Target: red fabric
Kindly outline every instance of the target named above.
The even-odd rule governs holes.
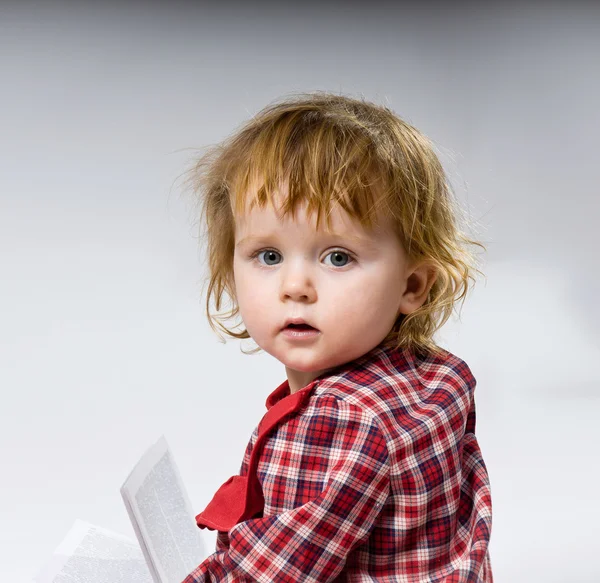
[[[218,582],[398,582],[493,583],[488,547],[491,531],[491,496],[488,475],[475,434],[474,378],[465,362],[448,352],[422,359],[406,350],[380,345],[359,359],[330,371],[290,396],[287,380],[266,399],[267,412],[250,437],[239,475],[230,477],[219,489],[207,507],[196,518],[199,527],[218,531],[216,550],[191,573],[183,583]]]

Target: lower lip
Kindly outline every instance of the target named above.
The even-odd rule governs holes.
[[[303,330],[291,328],[286,328],[282,330],[283,335],[291,339],[298,340],[308,340],[312,339],[316,337],[320,334],[320,331],[315,329],[313,330]]]

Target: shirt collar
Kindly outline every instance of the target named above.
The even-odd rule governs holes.
[[[266,399],[266,407],[268,411],[270,409],[279,402],[287,398],[288,401],[302,401],[311,393],[318,383],[318,381],[323,377],[318,377],[294,394],[290,392],[289,382],[287,379],[277,387]]]
[[[290,395],[289,383],[287,379],[282,383],[267,397],[266,402],[266,408],[269,409],[279,401],[289,395]]]
[[[287,379],[278,386],[267,398],[265,403],[268,410],[280,401],[291,395],[298,395],[294,400],[304,400],[308,393],[311,393],[320,380],[331,374],[339,374],[344,367],[353,366],[356,361],[368,361],[374,358],[381,357],[385,352],[389,357],[394,348],[390,343],[381,343],[363,356],[334,368],[316,378],[307,385],[295,393],[290,393],[289,381]]]

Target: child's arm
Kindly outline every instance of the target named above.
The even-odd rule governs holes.
[[[258,437],[259,430],[259,426],[257,425],[252,433],[244,454],[239,473],[240,476],[247,476],[251,454]],[[217,531],[216,545],[215,550],[218,552],[227,550],[229,547],[229,542],[228,533],[223,531]]]
[[[300,436],[290,436],[290,443],[282,446],[310,452],[310,457],[303,456],[303,463],[309,462],[313,468],[330,467],[325,487],[322,491],[314,491],[307,503],[277,515],[252,519],[236,524],[229,532],[229,548],[212,554],[185,579],[184,583],[222,582],[234,583],[263,581],[287,583],[326,583],[335,579],[344,567],[349,553],[367,539],[389,493],[389,455],[384,437],[373,415],[354,405],[329,395],[322,395],[317,415],[310,419],[309,429]],[[282,484],[287,484],[297,467],[281,468]],[[307,482],[305,488],[314,487],[314,482]],[[294,487],[296,491],[302,491],[296,481]],[[328,447],[313,446],[327,442]]]

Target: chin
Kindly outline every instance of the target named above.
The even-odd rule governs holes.
[[[337,358],[323,358],[318,356],[311,358],[301,358],[295,359],[291,358],[287,358],[285,364],[289,368],[300,372],[311,373],[324,371],[335,367],[346,362],[348,360],[340,356]]]
[[[320,366],[301,366],[294,363],[283,363],[287,368],[296,372],[305,373],[318,373],[321,371],[326,369],[328,367]]]
[[[288,368],[299,372],[310,373],[320,371],[328,366],[323,361],[312,358],[299,358],[295,359],[281,355],[274,355],[281,363]]]

